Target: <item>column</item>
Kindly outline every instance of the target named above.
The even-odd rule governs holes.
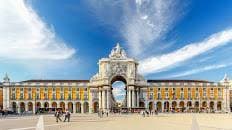
[[[131,108],[131,91],[129,87],[128,88],[128,108]]]
[[[65,102],[65,112],[67,108],[68,110],[68,102],[65,101],[64,104]]]
[[[73,113],[76,113],[76,103],[75,102],[71,102],[73,103]]]
[[[41,108],[44,108],[44,103],[46,103],[42,101],[40,102],[41,104]]]
[[[32,103],[33,107],[33,112],[35,115],[36,109],[35,110],[36,106],[35,108],[36,104],[34,103]]]
[[[164,102],[162,102],[162,112],[164,112]],[[170,108],[170,103],[169,106]]]
[[[98,91],[99,96],[98,94],[99,98],[99,110],[102,109],[102,97],[101,99],[102,95],[101,97],[102,93],[100,89],[99,87],[99,93]]]
[[[27,113],[28,109],[28,103],[25,103],[25,110]]]
[[[133,88],[132,93],[132,106],[133,108],[136,107],[136,103],[135,90]]]
[[[89,113],[92,113],[92,92],[90,88],[89,99]]]
[[[20,111],[20,105],[18,101],[17,104],[17,109],[18,113],[22,113]]]
[[[136,99],[137,97],[137,107],[139,107],[139,98],[140,98],[139,94],[139,90],[137,88],[136,94],[137,92],[136,96],[137,94]]]
[[[84,102],[81,102],[81,113],[84,113]]]
[[[230,110],[230,106],[229,93],[229,88],[228,83],[225,83],[225,86],[223,90],[223,108],[222,108],[224,112],[229,112]]]
[[[10,95],[9,91],[9,87],[8,86],[4,86],[3,89],[3,109],[9,109],[10,107],[10,96],[9,93]]]
[[[217,111],[217,101],[214,101],[214,111]]]
[[[111,102],[111,91],[109,87],[107,90],[107,110],[111,109],[110,108]]]
[[[104,88],[102,91],[102,105],[104,111],[106,108],[106,90]]]

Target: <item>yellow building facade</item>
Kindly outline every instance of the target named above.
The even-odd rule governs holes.
[[[213,82],[202,80],[146,80],[142,75],[138,73],[138,62],[132,58],[128,58],[124,50],[118,45],[110,51],[109,57],[100,59],[98,63],[99,69],[97,73],[88,80],[30,80],[18,82],[11,82],[9,77],[6,75],[3,81],[0,85],[2,92],[2,97],[0,92],[0,107],[20,113],[25,112],[33,113],[40,112],[53,112],[57,109],[65,110],[67,109],[74,113],[97,113],[99,110],[106,111],[124,110],[128,112],[137,112],[146,109],[151,111],[168,112],[218,112],[229,112],[231,107],[232,95],[231,82],[226,75],[221,82]],[[115,89],[112,84],[117,81],[122,81],[125,85],[122,91],[125,95],[123,102],[119,103],[115,98],[115,96],[112,91]]]

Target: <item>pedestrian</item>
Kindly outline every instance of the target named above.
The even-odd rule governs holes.
[[[145,117],[145,111],[142,111],[142,116]]]
[[[109,113],[107,110],[106,115],[108,118]]]
[[[5,110],[2,110],[2,117],[5,117]]]
[[[61,111],[59,110],[57,110],[55,114],[56,120],[57,123],[59,119],[59,121],[62,121],[60,117],[61,115]]]
[[[66,109],[64,122],[65,122],[67,118],[68,120],[68,122],[70,122],[70,118],[71,114],[68,110],[69,109]]]

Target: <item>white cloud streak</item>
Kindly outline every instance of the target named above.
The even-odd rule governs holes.
[[[129,49],[131,55],[135,56],[139,56],[152,45],[155,45],[157,40],[158,41],[165,37],[164,36],[174,25],[174,23],[184,14],[181,12],[184,5],[182,1],[181,6],[179,0],[116,0],[118,1],[112,0],[89,0],[88,3],[93,11],[92,12],[102,24],[109,25],[118,31],[125,40]]]
[[[165,34],[173,27],[175,22],[179,19],[180,15],[180,6],[176,6],[178,5],[178,0],[136,0],[135,3],[135,8],[136,9],[132,8],[125,7],[124,12],[123,26],[121,27],[123,37],[125,38],[128,44],[130,53],[135,56],[138,56],[152,45],[155,46],[156,42],[157,41],[164,37]]]
[[[228,63],[230,64],[225,64],[211,65],[203,67],[200,68],[187,71],[177,74],[172,75],[169,77],[181,77],[190,75],[206,71],[218,69],[227,67],[232,65],[232,63]]]
[[[76,51],[72,48],[68,47],[67,44],[56,36],[52,28],[49,28],[41,19],[26,1],[20,0],[2,0],[0,3],[0,58],[13,59],[31,59],[36,60],[34,59],[45,60],[60,60],[67,59],[73,56]]]
[[[192,43],[181,48],[173,52],[159,56],[150,57],[141,61],[140,60],[139,72],[144,74],[148,74],[158,72],[168,68],[181,62],[185,61],[201,54],[205,52],[220,46],[226,45],[228,43],[232,41],[232,29],[228,29],[214,34],[212,35],[200,42],[194,43]]]

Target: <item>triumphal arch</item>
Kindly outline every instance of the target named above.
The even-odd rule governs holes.
[[[93,76],[90,81],[89,86],[91,86],[91,92],[98,92],[98,95],[99,109],[106,110],[112,110],[112,109],[117,107],[118,103],[115,98],[112,92],[113,89],[112,84],[116,81],[121,81],[125,83],[125,97],[121,105],[121,107],[128,108],[128,109],[133,108],[138,108],[139,106],[139,96],[142,88],[147,86],[147,82],[146,81],[142,76],[138,74],[138,63],[135,59],[131,58],[128,58],[127,55],[123,49],[118,43],[115,48],[113,48],[108,58],[103,58],[99,60],[98,65],[99,65],[99,69],[98,73]]]

